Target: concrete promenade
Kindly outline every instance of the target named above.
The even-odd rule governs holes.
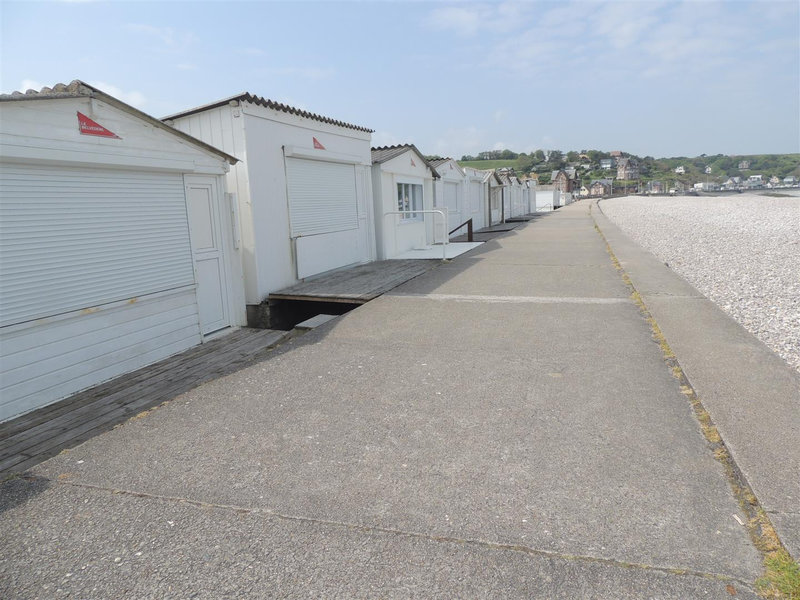
[[[578,202],[508,233],[277,349],[270,359],[186,393],[160,408],[50,460],[0,487],[0,597],[17,598],[600,598],[755,598],[754,582],[762,572],[762,556],[745,526],[749,516],[736,500],[729,472],[704,434],[691,403],[607,250],[602,229],[655,299],[659,283],[674,283],[622,236],[587,202]],[[778,417],[792,402],[769,409],[771,422],[755,425],[757,439],[718,395],[710,411],[741,470],[767,508],[783,518],[778,532],[793,540],[791,471],[754,458],[773,423],[779,436],[792,432]],[[713,364],[693,358],[693,374],[713,380]],[[762,360],[754,349],[748,368],[758,372]],[[674,326],[681,348],[691,341]],[[765,357],[772,373],[783,372]]]

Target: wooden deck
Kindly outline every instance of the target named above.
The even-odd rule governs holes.
[[[105,431],[137,414],[173,398],[203,383],[239,370],[264,357],[270,349],[289,336],[289,332],[252,329],[240,329],[154,364],[124,375],[12,420],[0,424],[0,477],[24,470],[60,452]]]
[[[363,304],[404,283],[424,273],[438,264],[439,260],[410,260],[388,260],[373,262],[334,272],[269,294],[269,301],[280,300],[309,301],[355,304]]]

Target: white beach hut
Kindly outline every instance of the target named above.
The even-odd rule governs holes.
[[[527,178],[526,180],[522,181],[523,189],[523,206],[524,214],[528,214],[536,212],[536,182]]]
[[[469,209],[467,218],[473,218],[473,230],[484,228],[489,224],[490,205],[489,200],[490,195],[486,172],[470,167],[462,167],[465,173],[466,189],[466,196]]]
[[[428,247],[435,242],[434,230],[442,227],[442,219],[436,214],[410,211],[429,211],[434,209],[434,180],[440,178],[435,168],[430,164],[413,144],[406,144],[372,149],[372,181],[378,255],[380,259],[390,259],[416,249]]]
[[[431,163],[440,177],[434,181],[433,189],[434,193],[434,208],[446,208],[448,214],[448,225],[447,230],[451,231],[463,224],[470,218],[471,208],[467,199],[466,174],[453,158],[432,159]],[[454,232],[455,237],[466,232],[466,227]],[[439,241],[440,232],[435,231],[436,240]]]
[[[504,219],[503,202],[504,191],[505,184],[495,170],[485,170],[483,182],[486,186],[489,202],[489,225],[492,226],[502,223]]]
[[[295,284],[304,279],[338,268],[375,260],[375,235],[371,198],[370,143],[372,130],[300,110],[249,93],[245,93],[166,117],[165,122],[243,159],[231,171],[228,178],[229,189],[237,193],[244,253],[244,271],[248,322],[258,326],[266,321],[266,298],[271,293]]]
[[[225,193],[225,174],[236,158],[174,129],[89,85],[77,80],[68,85],[0,96],[0,237],[4,240],[0,265],[0,422],[34,410],[121,374],[140,368],[202,342],[204,337],[245,322],[239,251],[236,244],[229,200]]]

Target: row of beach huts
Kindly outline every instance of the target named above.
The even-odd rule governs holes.
[[[407,256],[409,252],[442,243],[470,218],[475,230],[555,206],[552,193],[538,194],[533,183],[519,180],[513,173],[462,168],[452,158],[430,161],[412,144],[372,149],[370,129],[309,113],[246,92],[158,120],[86,83],[77,81],[0,98],[0,423],[102,382],[183,351],[222,331],[255,321],[258,310],[269,294],[315,276],[352,265]]]

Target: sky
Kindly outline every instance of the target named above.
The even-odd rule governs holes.
[[[0,91],[6,93],[81,79],[157,118],[246,91],[322,115],[373,129],[373,146],[413,142],[423,153],[457,157],[486,150],[615,150],[656,157],[800,152],[800,1],[692,1],[430,2],[361,1],[357,2],[120,1],[78,0],[49,2],[0,0]]]

